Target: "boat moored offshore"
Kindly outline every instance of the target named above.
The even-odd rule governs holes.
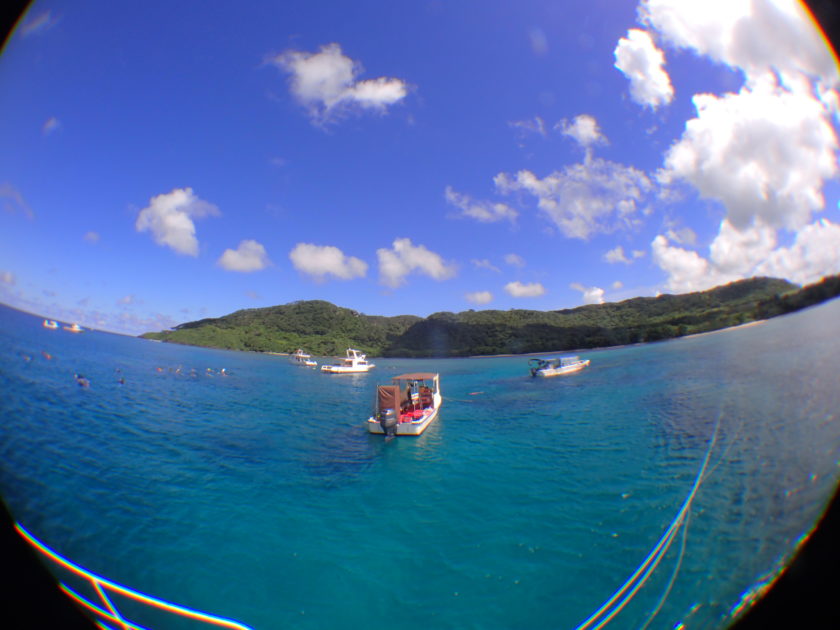
[[[442,403],[439,373],[406,373],[392,378],[391,385],[379,385],[377,389],[374,414],[366,421],[369,433],[383,434],[387,436],[402,435],[420,435],[437,416]]]
[[[289,359],[292,364],[305,367],[313,367],[317,366],[317,362],[312,359],[311,355],[306,353],[300,348],[290,355]]]
[[[581,370],[590,365],[590,359],[581,360],[578,356],[564,356],[562,357],[550,358],[546,359],[540,358],[533,358],[529,360],[530,370],[532,377],[551,377],[573,373]]]
[[[334,373],[338,374],[345,373],[360,373],[368,371],[376,365],[367,361],[366,355],[357,350],[352,348],[348,348],[344,359],[338,364],[327,364],[321,366],[321,371],[327,373]]]

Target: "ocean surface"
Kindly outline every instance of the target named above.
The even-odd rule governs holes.
[[[750,326],[660,343],[582,352],[592,365],[578,374],[543,381],[529,378],[526,357],[423,360],[375,359],[376,369],[365,375],[330,375],[291,365],[284,357],[186,347],[91,331],[80,334],[43,328],[39,318],[0,306],[0,491],[15,519],[43,542],[90,571],[147,594],[263,629],[534,629],[579,627],[618,591],[606,625],[611,628],[724,628],[751,594],[776,576],[820,517],[837,483],[840,452],[840,300],[814,308]],[[440,416],[422,436],[388,440],[365,431],[376,385],[403,371],[439,371],[444,402]],[[198,627],[149,612],[142,623],[151,628]],[[75,373],[87,377],[90,387],[78,386]],[[600,627],[607,612],[585,627]],[[631,589],[619,590],[636,573]]]

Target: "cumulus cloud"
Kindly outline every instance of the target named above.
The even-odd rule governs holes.
[[[359,258],[345,255],[339,248],[332,246],[323,246],[307,243],[298,243],[288,255],[293,265],[297,270],[312,276],[319,280],[325,279],[327,275],[332,275],[339,279],[346,280],[365,276],[369,265]]]
[[[592,158],[551,173],[541,180],[529,170],[522,170],[513,175],[501,173],[494,178],[497,189],[505,195],[513,191],[524,191],[536,197],[538,209],[567,237],[586,240],[594,234],[611,232],[634,224],[637,204],[643,200],[652,185],[647,175],[637,169],[598,158]]]
[[[451,186],[447,186],[445,190],[445,198],[447,202],[461,210],[461,216],[472,218],[484,223],[494,222],[505,220],[514,221],[518,215],[517,211],[506,204],[497,202],[481,201],[477,201],[472,199],[467,195],[459,193],[451,188]]]
[[[728,218],[739,228],[745,228],[756,217],[769,225],[795,230],[808,222],[812,212],[824,208],[822,189],[824,181],[837,176],[836,152],[839,144],[828,114],[822,103],[807,92],[793,92],[778,86],[770,76],[750,87],[744,86],[738,94],[700,94],[692,98],[698,115],[686,123],[683,135],[666,153],[664,169],[659,174],[660,182],[669,183],[678,179],[690,183],[703,197],[720,201],[726,208]]]
[[[626,256],[622,246],[620,244],[614,248],[606,252],[603,258],[606,262],[611,263],[620,263],[629,264],[633,261]]]
[[[776,230],[758,221],[746,228],[740,230],[724,218],[717,235],[710,245],[708,258],[694,251],[670,244],[666,236],[658,235],[652,242],[653,261],[667,273],[666,289],[676,292],[687,292],[703,290],[736,280],[756,276],[780,277],[799,284],[813,283],[828,275],[840,273],[840,225],[822,218],[798,231],[791,246],[777,246]]]
[[[663,52],[657,48],[648,32],[637,29],[629,29],[626,38],[621,38],[614,52],[615,58],[615,65],[630,81],[630,91],[633,102],[655,109],[661,105],[666,105],[672,101],[674,94],[669,75],[663,68],[665,60]]]
[[[587,148],[597,144],[606,144],[607,140],[601,131],[595,118],[586,114],[582,114],[575,117],[570,124],[565,118],[555,125],[555,129],[559,129],[562,134],[572,138],[579,143],[582,147]]]
[[[180,189],[174,189],[170,192],[158,195],[150,199],[149,206],[141,210],[135,224],[135,229],[139,232],[149,231],[157,244],[171,248],[178,253],[195,257],[198,255],[198,242],[195,236],[195,226],[193,220],[207,216],[219,215],[220,213],[216,206],[200,199],[194,194],[191,187]]]
[[[487,269],[491,271],[499,273],[501,270],[497,267],[488,259],[472,259],[471,262],[476,268],[482,269]]]
[[[623,288],[623,282],[619,280],[617,280],[612,283],[612,287],[615,291],[616,290]]]
[[[471,292],[466,294],[465,295],[466,300],[474,304],[479,305],[483,305],[488,303],[492,301],[493,297],[492,293],[488,291],[479,291],[475,292]]]
[[[391,249],[381,248],[377,250],[381,283],[392,288],[396,288],[403,284],[407,275],[413,272],[418,272],[440,281],[454,276],[456,269],[454,265],[447,264],[440,255],[429,250],[423,245],[413,245],[409,238],[399,238],[394,241]]]
[[[266,251],[263,245],[254,240],[242,240],[236,250],[230,249],[226,249],[217,262],[218,265],[227,270],[241,272],[249,272],[261,270],[270,264]]]
[[[598,287],[586,287],[579,283],[571,283],[569,287],[582,293],[583,301],[584,305],[593,304],[600,304],[604,303],[604,290]]]
[[[794,0],[755,1],[745,0],[707,0],[702,3],[665,0],[642,0],[639,9],[640,21],[656,30],[672,46],[691,50],[698,54],[740,70],[749,78],[776,70],[786,75],[803,73],[819,77],[822,82],[836,86],[838,76],[836,66],[828,49],[799,3]]]
[[[523,283],[519,281],[514,281],[505,285],[505,291],[514,298],[531,297],[538,297],[544,295],[546,291],[541,283]]]
[[[381,77],[358,82],[357,78],[363,71],[361,64],[344,55],[336,42],[321,47],[317,53],[289,50],[270,58],[269,62],[290,74],[290,88],[293,95],[308,111],[312,120],[320,124],[328,122],[346,112],[357,110],[371,110],[383,112],[390,106],[404,99],[408,91],[408,86],[402,79]]]
[[[754,275],[773,275],[801,283],[815,281],[827,274],[837,273],[838,225],[812,216],[824,209],[823,186],[840,174],[837,162],[838,142],[832,118],[837,112],[838,72],[830,52],[801,5],[793,0],[766,2],[715,0],[701,4],[643,0],[638,11],[642,22],[659,33],[660,41],[676,48],[689,50],[740,72],[745,81],[737,93],[694,95],[695,116],[687,122],[680,138],[668,150],[657,180],[665,186],[686,182],[704,198],[719,201],[726,212],[706,257],[681,245],[692,245],[694,236],[671,230],[656,237],[652,245],[653,260],[667,273],[667,287],[672,290],[695,290]],[[791,246],[777,246],[781,229],[794,234]]]
[[[505,263],[509,265],[514,267],[523,268],[526,264],[525,260],[520,256],[514,253],[510,253],[506,255],[505,254],[504,259]]]

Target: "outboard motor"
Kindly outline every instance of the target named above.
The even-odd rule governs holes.
[[[383,430],[386,436],[396,436],[396,429],[398,421],[396,410],[392,409],[385,409],[380,411],[378,415],[379,423]]]

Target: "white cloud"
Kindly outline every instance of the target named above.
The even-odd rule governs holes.
[[[49,135],[60,128],[61,124],[59,120],[55,117],[51,117],[43,124],[42,129],[42,135],[46,136]]]
[[[318,123],[324,123],[348,111],[363,109],[384,112],[388,107],[402,100],[407,94],[408,86],[402,79],[382,77],[370,80],[356,81],[357,77],[363,70],[359,63],[342,54],[339,44],[331,43],[321,47],[318,53],[313,53],[290,50],[268,59],[277,67],[291,74],[291,92],[300,103],[306,107],[312,119]]]
[[[720,284],[714,274],[711,273],[708,261],[695,252],[678,247],[671,246],[663,235],[657,235],[652,243],[652,249],[653,261],[669,275],[665,285],[667,289],[676,293],[690,292],[707,289]]]
[[[647,253],[643,250],[633,250],[632,252],[632,256],[634,259],[638,259],[644,257]]]
[[[150,199],[149,206],[141,210],[136,221],[135,227],[138,232],[150,231],[155,242],[160,245],[169,247],[178,253],[196,257],[198,253],[198,242],[195,236],[194,219],[221,214],[216,206],[200,199],[194,195],[192,188],[174,189],[168,193],[158,195]]]
[[[504,194],[519,190],[529,193],[537,198],[537,205],[547,218],[557,226],[565,236],[585,240],[594,234],[611,232],[634,224],[634,214],[639,203],[652,186],[647,176],[637,169],[597,158],[587,158],[584,162],[565,167],[562,171],[556,171],[541,179],[529,171],[523,169],[512,176],[506,173],[499,173],[494,180],[497,187]]]
[[[594,117],[586,114],[582,114],[575,117],[570,124],[565,118],[555,125],[555,129],[559,129],[562,134],[570,137],[577,141],[582,147],[588,148],[596,144],[606,144],[607,140],[601,131]]]
[[[126,306],[134,304],[136,300],[135,296],[133,294],[129,294],[117,300],[117,306]]]
[[[100,240],[100,236],[98,232],[92,231],[87,231],[83,237],[85,241],[92,243],[96,243]]]
[[[797,233],[794,243],[789,247],[777,248],[768,255],[766,259],[756,266],[756,274],[787,278],[788,280],[801,284],[809,284],[818,281],[827,275],[840,273],[840,225],[822,219],[803,228]]]
[[[670,240],[680,244],[694,245],[696,242],[696,233],[691,228],[685,227],[680,229],[668,229],[666,235]]]
[[[799,2],[792,0],[757,1],[749,0],[706,0],[702,2],[674,2],[670,0],[642,0],[638,11],[642,22],[658,31],[668,43],[678,48],[687,48],[698,54],[741,70],[749,77],[763,74],[775,68],[785,75],[803,73],[819,77],[824,83],[837,84],[837,68],[827,47]]]
[[[837,175],[836,153],[839,144],[825,107],[808,92],[792,92],[777,85],[770,76],[735,94],[722,95],[700,94],[693,98],[698,117],[687,121],[682,138],[668,150],[660,180],[666,184],[681,178],[693,185],[703,197],[722,202],[732,223],[742,230],[757,217],[770,226],[795,230],[808,222],[812,212],[823,208],[822,188],[824,181]]]
[[[443,280],[452,277],[456,271],[455,266],[446,264],[440,255],[429,250],[423,245],[414,246],[409,238],[397,238],[393,243],[392,249],[381,248],[377,250],[381,283],[392,288],[396,288],[404,283],[405,276],[413,272],[418,272],[437,280]]]
[[[617,280],[612,283],[612,289],[617,290],[623,288],[623,282],[619,280]]]
[[[518,281],[514,281],[505,285],[505,291],[514,298],[529,297],[538,297],[544,295],[546,291],[541,283],[522,283]]]
[[[509,122],[509,126],[524,133],[533,133],[542,136],[546,136],[546,131],[545,124],[542,118],[536,115],[533,119],[524,120]]]
[[[598,287],[586,287],[579,283],[571,283],[569,288],[582,292],[583,302],[585,305],[592,304],[600,304],[604,303],[604,290]]]
[[[510,253],[506,255],[505,254],[504,259],[505,263],[509,265],[514,267],[523,268],[526,264],[525,260],[520,256],[514,253]]]
[[[225,269],[230,271],[249,272],[261,270],[270,264],[266,251],[263,245],[254,240],[242,240],[236,250],[230,249],[226,249],[217,262],[218,265]]]
[[[607,262],[612,264],[617,263],[631,264],[632,260],[626,256],[622,246],[619,245],[605,253],[603,259]]]
[[[666,105],[672,101],[674,93],[669,76],[663,67],[665,61],[663,52],[656,47],[649,33],[638,29],[629,29],[626,38],[621,38],[614,52],[615,58],[615,65],[630,81],[630,91],[632,99],[640,105],[655,109],[661,105]]]
[[[476,268],[482,269],[487,269],[491,271],[499,273],[501,270],[497,267],[491,263],[490,259],[472,259],[471,262]]]
[[[5,284],[13,287],[16,283],[16,279],[14,273],[7,271],[0,271],[0,283]]]
[[[340,279],[347,280],[365,276],[369,265],[358,258],[345,255],[339,248],[332,246],[322,246],[306,243],[298,243],[289,254],[289,258],[296,269],[322,281],[327,275],[332,275]]]
[[[492,293],[488,291],[478,291],[465,294],[466,300],[474,304],[481,305],[487,304],[492,301],[493,297]]]
[[[703,290],[735,280],[757,276],[780,277],[799,284],[813,283],[828,275],[840,273],[840,225],[822,219],[806,226],[797,233],[791,247],[777,247],[775,230],[759,222],[740,231],[726,220],[722,221],[719,232],[709,247],[709,257],[705,258],[696,252],[670,245],[665,236],[657,235],[652,244],[654,262],[668,274],[666,288],[675,292],[686,292]]]
[[[494,222],[505,220],[514,221],[518,215],[517,211],[503,203],[484,201],[476,201],[464,194],[459,193],[451,188],[451,186],[447,186],[445,190],[445,198],[448,203],[460,209],[462,213],[461,216],[469,217],[477,220],[481,222]]]
[[[792,0],[762,2],[747,0],[712,0],[702,3],[643,0],[638,11],[642,22],[658,31],[662,40],[673,47],[686,49],[741,72],[745,81],[738,93],[694,95],[695,117],[687,122],[682,137],[669,148],[658,178],[665,185],[683,181],[694,187],[702,197],[721,201],[726,213],[705,258],[697,252],[670,244],[694,244],[694,233],[670,230],[652,242],[653,261],[667,273],[666,288],[676,291],[694,291],[754,275],[772,275],[803,284],[840,271],[840,226],[825,219],[814,221],[813,214],[824,209],[823,187],[826,181],[838,178],[837,137],[831,116],[837,113],[838,72],[831,53],[801,4]],[[777,246],[779,230],[790,230],[794,235],[791,246]]]

